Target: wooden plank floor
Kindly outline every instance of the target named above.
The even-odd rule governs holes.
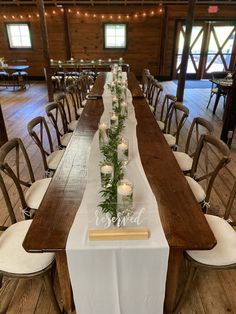
[[[26,126],[29,121],[36,116],[41,115],[45,115],[44,108],[47,101],[47,96],[45,84],[41,83],[33,83],[30,88],[25,91],[0,90],[0,101],[5,119],[9,138],[17,137],[21,137],[29,153],[37,179],[43,177],[43,168],[42,161],[37,148],[28,135]],[[213,314],[236,313],[236,270],[228,270],[226,271],[202,271],[198,274],[195,282],[189,292],[188,300],[181,311],[181,314],[188,314],[192,313],[201,314]],[[27,314],[33,313],[40,314],[54,314],[51,304],[40,279],[30,280],[11,281],[7,277],[0,291],[0,313],[2,313],[1,308],[4,303],[9,301],[9,305],[7,313],[14,314],[18,313]],[[198,116],[204,117],[213,123],[215,129],[214,133],[219,137],[222,124],[222,103],[220,103],[215,116],[212,115],[213,102],[209,109],[205,109],[209,95],[209,89],[186,89],[184,102],[190,110],[190,116],[181,135],[180,148],[184,145],[188,129],[193,117]],[[232,145],[232,161],[221,173],[216,183],[216,189],[213,191],[211,199],[211,212],[219,215],[223,215],[224,207],[236,176],[236,138]],[[0,193],[0,224],[9,225],[9,219],[3,199]],[[19,208],[19,203],[14,191],[13,187],[10,187],[14,200],[15,212],[19,220],[23,218]],[[173,82],[163,82],[165,93],[170,93],[175,94],[177,85]],[[236,202],[232,211],[232,215],[236,220]],[[57,292],[58,300],[60,297],[56,279],[55,287]],[[53,132],[53,137],[55,140],[55,135]]]

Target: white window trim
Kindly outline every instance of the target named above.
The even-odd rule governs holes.
[[[10,23],[6,23],[6,25],[8,40],[10,49],[32,49],[32,43],[30,29],[29,23],[25,22],[13,23],[8,22]],[[27,26],[28,28],[29,35],[30,45],[26,45],[28,46],[21,44],[22,45],[14,45],[12,38],[11,30],[11,26]],[[20,39],[22,40],[21,36]],[[22,43],[22,41],[20,42]]]

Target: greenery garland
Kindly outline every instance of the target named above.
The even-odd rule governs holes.
[[[124,124],[126,117],[125,115],[121,115],[121,108],[120,104],[122,100],[121,97],[118,97],[118,107],[114,108],[114,112],[118,115],[118,126],[115,128],[109,130],[109,140],[107,144],[100,148],[101,151],[104,157],[104,161],[101,163],[108,163],[113,165],[114,173],[112,182],[105,188],[100,191],[103,201],[99,205],[103,212],[104,213],[109,213],[114,224],[116,224],[117,220],[117,185],[118,181],[122,180],[124,176],[123,167],[122,162],[118,160],[117,148],[120,138],[122,132],[124,128]]]

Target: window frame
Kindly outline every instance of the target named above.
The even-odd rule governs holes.
[[[106,50],[122,51],[126,51],[128,48],[128,23],[126,22],[104,22],[103,25],[103,49]],[[125,27],[125,39],[126,39],[125,43],[125,47],[107,47],[105,46],[106,40],[105,32],[106,28],[106,25],[124,25]]]
[[[25,22],[21,21],[19,22],[5,22],[5,27],[6,35],[8,43],[8,46],[10,50],[24,50],[26,51],[33,50],[33,42],[32,37],[31,24],[29,22]],[[28,25],[30,39],[31,45],[31,47],[11,47],[10,40],[8,32],[8,25],[15,25],[13,24]]]

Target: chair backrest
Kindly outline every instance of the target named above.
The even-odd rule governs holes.
[[[197,144],[199,142],[201,134],[212,134],[212,133],[214,129],[212,123],[201,117],[195,117],[193,120],[188,133],[185,149],[185,153],[189,154],[192,158],[196,152]]]
[[[193,161],[192,168],[190,172],[190,176],[195,178],[199,182],[205,180],[206,186],[205,190],[206,192],[206,196],[205,201],[208,202],[210,197],[211,189],[212,191],[213,184],[219,172],[230,160],[230,150],[228,146],[222,141],[213,135],[207,134],[202,134],[198,143],[196,151],[194,155]]]
[[[60,103],[63,109],[65,116],[66,120],[66,127],[68,130],[67,126],[73,119],[73,118],[76,114],[76,109],[74,108],[75,104],[73,102],[73,98],[72,98],[71,97],[71,94],[66,92],[66,93],[59,94],[56,98],[56,102]],[[71,98],[72,99],[72,102],[71,104]]]
[[[159,116],[159,120],[163,122],[164,122],[165,125],[164,132],[167,126],[166,123],[167,123],[168,115],[170,112],[172,106],[177,100],[177,99],[174,95],[168,94],[166,94],[164,98],[163,102],[161,106],[161,110]]]
[[[154,93],[152,101],[152,105],[154,106],[154,113],[156,113],[157,108],[160,103],[160,100],[162,92],[163,92],[163,88],[162,84],[161,84],[157,81],[155,81],[155,86]]]
[[[150,70],[145,68],[144,70],[143,68],[142,77],[142,82],[143,92],[146,93],[148,82],[147,74],[148,75],[150,75]]]
[[[53,152],[53,148],[52,139],[47,123],[44,117],[40,116],[38,116],[29,122],[27,126],[29,134],[39,148],[42,156],[44,168],[46,172],[48,169],[48,167],[46,158],[49,154]]]
[[[54,101],[47,104],[45,108],[46,113],[54,128],[55,129],[58,143],[59,148],[60,147],[62,146],[60,138],[62,136],[68,131],[67,126],[65,113],[62,106],[59,102]]]
[[[154,95],[155,84],[156,80],[155,80],[154,76],[150,75],[147,75],[148,82],[147,87],[146,93],[146,97],[148,100],[149,104],[152,104],[152,100]]]
[[[81,92],[77,89],[77,85],[75,84],[72,85],[70,85],[67,89],[68,100],[72,106],[72,108],[74,113],[75,119],[78,119],[79,117],[77,113],[77,111],[81,106],[82,99]]]
[[[12,204],[9,196],[8,191],[5,184],[2,176],[0,172],[0,188],[2,192],[5,202],[7,206],[7,208],[10,218],[12,224],[16,222],[16,219]],[[7,229],[7,227],[1,226],[0,227],[0,231],[3,231]]]
[[[35,178],[28,154],[20,138],[14,138],[5,143],[0,149],[0,167],[1,171],[5,174],[11,179],[13,183],[16,188],[20,198],[22,209],[26,209],[27,207],[22,186],[30,187],[33,182],[35,182]],[[7,204],[8,201],[4,195]]]
[[[167,115],[166,128],[166,133],[170,133],[176,137],[176,145],[178,145],[179,138],[180,132],[189,114],[189,109],[181,103],[177,102],[171,106],[169,111]]]

